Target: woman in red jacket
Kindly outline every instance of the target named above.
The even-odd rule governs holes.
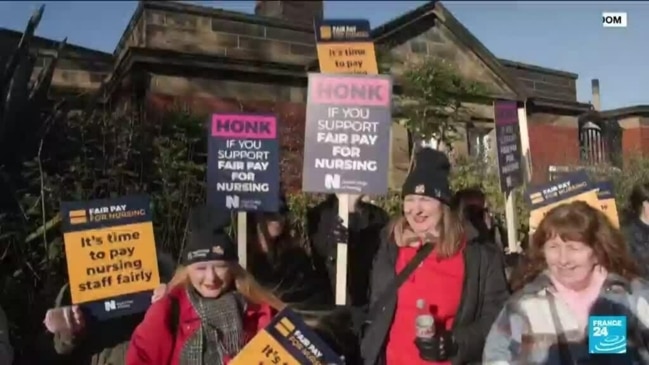
[[[488,244],[450,208],[451,190],[449,185],[450,163],[444,153],[425,148],[417,153],[414,167],[408,175],[402,188],[403,212],[388,229],[381,242],[372,266],[370,291],[371,309],[361,346],[364,365],[466,365],[480,362],[485,339],[493,322],[508,297],[508,290],[501,253],[493,244]],[[417,337],[417,333],[430,334],[431,328],[416,329],[418,315],[433,315],[435,324],[432,337]],[[397,289],[394,285],[398,276],[407,267],[414,268]],[[428,253],[421,262],[410,263],[421,251]]]
[[[237,247],[225,232],[214,224],[217,220],[211,210],[204,206],[192,210],[189,225],[189,238],[182,257],[184,269],[178,272],[170,284],[169,292],[149,308],[142,323],[134,331],[127,354],[126,365],[226,365],[258,331],[265,327],[272,317],[271,306],[279,310],[284,306],[277,298],[262,289],[246,271],[237,264]]]

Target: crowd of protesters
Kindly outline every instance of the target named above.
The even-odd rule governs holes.
[[[43,359],[48,364],[95,365],[225,365],[272,319],[273,315],[287,306],[300,313],[321,313],[308,323],[349,364],[368,365],[473,364],[649,364],[649,285],[645,280],[649,272],[649,183],[637,186],[630,197],[630,214],[623,229],[618,231],[603,213],[581,201],[560,205],[549,212],[532,235],[515,271],[510,275],[505,252],[507,234],[490,212],[485,194],[478,188],[452,192],[449,184],[450,164],[444,153],[425,148],[417,153],[415,162],[402,187],[402,214],[394,217],[359,196],[349,196],[349,222],[346,228],[338,215],[338,199],[334,194],[307,212],[307,244],[293,238],[287,217],[289,208],[283,195],[278,213],[250,213],[247,218],[248,261],[246,270],[238,262],[237,246],[224,229],[230,223],[223,213],[206,206],[195,206],[188,220],[188,237],[178,266],[165,252],[157,253],[162,283],[152,294],[152,303],[146,313],[100,321],[87,318],[82,308],[71,305],[68,285],[61,289],[54,306],[65,313],[69,326],[52,326],[51,310],[43,322],[52,335],[56,359]],[[627,353],[595,356],[588,351],[588,317],[594,315],[622,315],[628,318]],[[346,240],[350,248],[346,307],[335,306],[337,242]],[[436,319],[433,338],[416,338],[415,322],[423,307]],[[5,315],[0,308],[0,365],[13,363]]]

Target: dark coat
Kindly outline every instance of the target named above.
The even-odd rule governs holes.
[[[348,295],[347,304],[357,307],[366,306],[368,302],[369,274],[373,259],[379,245],[382,230],[389,220],[389,216],[382,208],[370,203],[359,202],[356,211],[349,215],[348,265]],[[339,220],[338,215],[338,202],[336,197],[330,198],[310,209],[307,214],[307,227],[315,268],[321,272],[326,272],[330,282],[329,302],[334,303],[336,279],[337,238],[334,233]]]
[[[503,257],[494,244],[481,243],[473,233],[464,250],[465,272],[462,299],[454,320],[453,333],[459,348],[458,353],[451,361],[455,365],[467,364],[480,361],[485,340],[492,324],[510,295],[504,271]],[[380,315],[372,319],[366,330],[361,343],[361,350],[365,365],[384,364],[384,355],[389,333],[396,309],[397,297],[390,299],[382,308]],[[392,239],[384,239],[377,253],[372,270],[371,281],[371,307],[378,300],[386,286],[396,278],[395,267],[398,254],[398,248]]]
[[[7,318],[1,307],[0,309],[0,364],[5,364],[10,365],[13,361],[13,349],[9,341],[9,327]]]
[[[248,267],[250,272],[261,285],[273,291],[283,302],[288,303],[293,307],[308,307],[324,305],[328,300],[328,278],[314,269],[311,258],[301,247],[289,247],[266,253],[254,253],[250,255]]]
[[[624,232],[630,252],[637,262],[642,274],[645,279],[649,279],[649,226],[642,222],[638,217],[629,221],[627,225],[624,228]]]

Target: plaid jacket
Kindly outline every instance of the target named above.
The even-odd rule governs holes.
[[[649,352],[647,347],[649,336],[649,282],[640,279],[629,282],[617,275],[610,274],[602,288],[600,295],[591,310],[591,315],[627,315],[627,354],[601,355],[588,355],[587,333],[583,334],[566,304],[554,296],[554,290],[549,279],[544,273],[537,278],[511,297],[505,305],[488,334],[483,354],[483,364],[499,365],[516,364],[524,365],[545,364],[549,365],[600,364],[622,365],[629,364],[649,364]]]

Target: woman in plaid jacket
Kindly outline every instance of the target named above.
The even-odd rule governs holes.
[[[629,254],[622,235],[600,211],[583,202],[573,202],[555,208],[549,212],[533,235],[524,268],[513,284],[516,293],[509,299],[493,325],[487,338],[483,356],[483,364],[649,364],[649,352],[646,346],[649,322],[649,283],[640,278],[639,271],[635,262]],[[604,339],[604,345],[594,340],[590,344],[588,338],[591,316],[626,316],[627,328],[625,336],[617,336],[602,332],[598,339]],[[608,354],[590,354],[607,350]]]

